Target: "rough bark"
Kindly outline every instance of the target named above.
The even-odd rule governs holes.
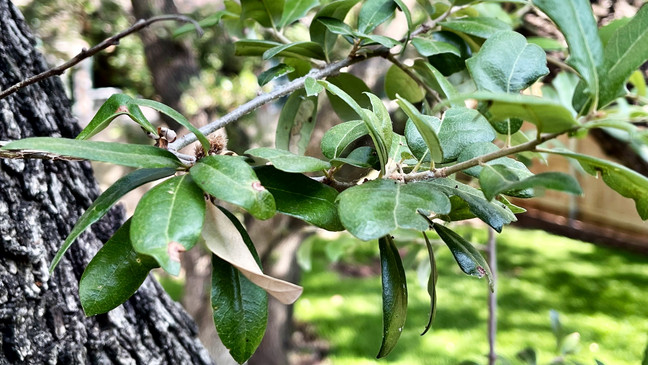
[[[122,208],[115,209],[80,237],[52,275],[48,275],[48,264],[76,220],[99,193],[89,163],[82,162],[27,160],[2,160],[0,164],[0,364],[16,363],[27,364],[80,364],[89,363],[206,364],[212,362],[196,337],[196,327],[180,306],[170,300],[154,281],[149,279],[128,302],[108,314],[85,318],[78,297],[78,281],[84,268],[103,241],[107,240],[124,218]],[[71,115],[68,101],[58,77],[28,87],[0,102],[0,139],[15,139],[33,136],[47,136],[74,137],[80,130]],[[35,42],[20,13],[8,0],[0,1],[0,89],[45,69],[43,58],[34,50]]]

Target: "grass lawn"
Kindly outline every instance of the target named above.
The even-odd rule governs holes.
[[[648,339],[648,257],[609,249],[536,231],[520,230],[507,227],[497,238],[499,274],[498,291],[499,309],[497,347],[498,353],[516,363],[515,354],[529,345],[538,352],[538,364],[549,364],[556,355],[556,341],[551,331],[549,312],[552,308],[559,312],[565,333],[580,332],[581,350],[572,358],[585,364],[595,364],[595,358],[609,365],[640,365]],[[346,251],[340,261],[377,267],[378,242],[362,242],[346,235],[331,239],[312,236],[312,270],[302,275],[304,294],[295,306],[296,320],[311,324],[319,337],[327,341],[332,346],[327,361],[332,364],[457,364],[466,359],[486,364],[485,355],[488,351],[486,332],[487,320],[487,282],[467,276],[460,271],[448,249],[442,245],[435,248],[439,277],[437,289],[437,313],[433,327],[424,337],[419,336],[427,322],[429,310],[429,296],[417,277],[417,265],[406,263],[409,297],[407,322],[398,345],[386,359],[375,360],[381,342],[382,316],[381,284],[379,275],[355,277],[331,270],[331,262],[325,257]],[[485,244],[486,231],[461,227],[459,232],[476,244]],[[413,247],[396,235],[398,247]],[[420,261],[428,255],[421,249],[417,257]]]

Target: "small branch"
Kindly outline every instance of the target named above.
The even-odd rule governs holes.
[[[172,20],[192,23],[196,28],[198,35],[202,37],[203,31],[196,21],[188,17],[181,15],[164,15],[160,16],[152,17],[147,20],[139,20],[129,28],[113,36],[106,39],[100,43],[89,49],[84,49],[78,54],[67,62],[24,80],[17,83],[0,93],[0,100],[12,94],[25,87],[55,75],[60,75],[66,70],[72,67],[87,58],[91,57],[101,51],[109,47],[118,45],[120,39],[149,26],[155,22]]]
[[[580,127],[576,127],[566,131],[558,133],[547,134],[528,142],[515,146],[501,149],[497,151],[481,156],[450,166],[434,170],[411,174],[406,175],[402,177],[405,182],[425,180],[442,177],[446,177],[469,168],[506,156],[526,151],[534,151],[537,146],[547,141],[555,138],[563,134],[577,130]]]
[[[442,101],[441,99],[436,91],[433,89],[426,83],[415,73],[407,66],[401,62],[391,53],[387,53],[384,57],[393,64],[398,67],[403,71],[415,81],[422,87],[424,88],[427,94],[432,96],[437,103]]]
[[[553,56],[547,55],[546,60],[550,63],[564,70],[578,75],[580,73],[563,61],[558,58]]]
[[[331,64],[321,69],[313,69],[306,75],[281,86],[270,92],[262,94],[248,102],[238,107],[217,120],[201,128],[200,131],[206,135],[212,133],[228,124],[236,121],[245,115],[255,110],[263,105],[304,87],[305,80],[309,77],[316,79],[321,79],[336,74],[343,68],[372,57],[381,56],[382,52],[368,54],[363,57],[349,57],[340,61]],[[169,150],[178,150],[196,141],[196,136],[192,133],[188,133],[168,146]]]

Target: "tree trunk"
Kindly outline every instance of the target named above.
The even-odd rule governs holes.
[[[84,268],[103,241],[108,239],[124,218],[122,208],[114,209],[103,219],[82,235],[68,252],[51,277],[48,273],[48,266],[57,249],[80,215],[97,195],[98,191],[89,163],[81,162],[29,160],[1,160],[0,168],[0,364],[14,363],[29,364],[137,363],[208,364],[212,361],[197,339],[195,326],[180,306],[170,300],[153,279],[148,279],[142,287],[128,302],[107,314],[86,318],[78,301],[78,282]],[[10,140],[32,136],[55,136],[73,138],[80,130],[73,119],[60,80],[52,78],[26,88],[0,102],[0,140]],[[0,0],[0,89],[41,71],[46,67],[42,58],[34,49],[35,42],[20,13],[8,0]]]

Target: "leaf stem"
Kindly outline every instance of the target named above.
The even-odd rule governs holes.
[[[117,34],[106,39],[89,49],[84,49],[74,57],[61,65],[54,67],[39,74],[28,78],[13,85],[7,89],[0,92],[0,100],[12,94],[25,87],[55,75],[60,75],[66,70],[72,67],[85,59],[93,56],[103,50],[109,47],[118,45],[120,39],[145,28],[156,22],[172,20],[192,23],[195,27],[199,37],[203,35],[203,30],[195,20],[183,15],[171,14],[152,17],[146,20],[141,19],[127,29]]]
[[[427,95],[431,95],[437,103],[442,101],[441,100],[437,92],[428,85],[414,72],[407,66],[401,62],[390,52],[387,52],[383,57],[399,68],[414,80],[418,84],[425,89]]]

